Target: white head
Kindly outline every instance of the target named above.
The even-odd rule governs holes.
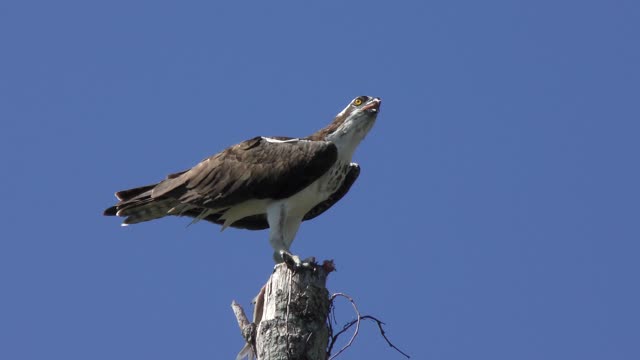
[[[339,113],[331,124],[309,137],[316,140],[324,140],[334,142],[341,153],[351,154],[373,126],[380,109],[381,99],[376,97],[364,96],[359,96],[353,100]]]

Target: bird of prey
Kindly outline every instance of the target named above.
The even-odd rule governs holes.
[[[274,260],[279,263],[288,257],[301,265],[299,258],[290,254],[289,249],[301,223],[319,216],[343,197],[360,174],[359,164],[351,162],[354,151],[373,126],[381,105],[380,97],[360,96],[351,101],[328,126],[304,138],[258,136],[230,147],[204,160],[190,169],[169,175],[159,183],[116,192],[117,204],[104,210],[104,215],[124,217],[123,226],[170,216],[185,216],[193,218],[193,222],[204,220],[221,225],[223,230],[228,227],[256,230],[270,228],[269,241],[274,250]]]

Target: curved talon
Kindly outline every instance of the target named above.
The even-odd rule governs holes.
[[[287,267],[293,270],[299,270],[305,268],[310,269],[314,269],[316,265],[315,257],[311,257],[301,260],[299,256],[293,254],[285,250],[281,250],[279,253],[282,259],[286,263]]]

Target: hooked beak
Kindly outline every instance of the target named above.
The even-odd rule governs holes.
[[[380,105],[381,103],[381,99],[379,98],[373,98],[370,102],[362,107],[362,110],[372,113],[376,113],[379,112]]]

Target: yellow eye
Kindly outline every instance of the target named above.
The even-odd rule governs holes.
[[[363,103],[362,99],[358,98],[354,100],[354,104],[355,106],[359,106]]]

